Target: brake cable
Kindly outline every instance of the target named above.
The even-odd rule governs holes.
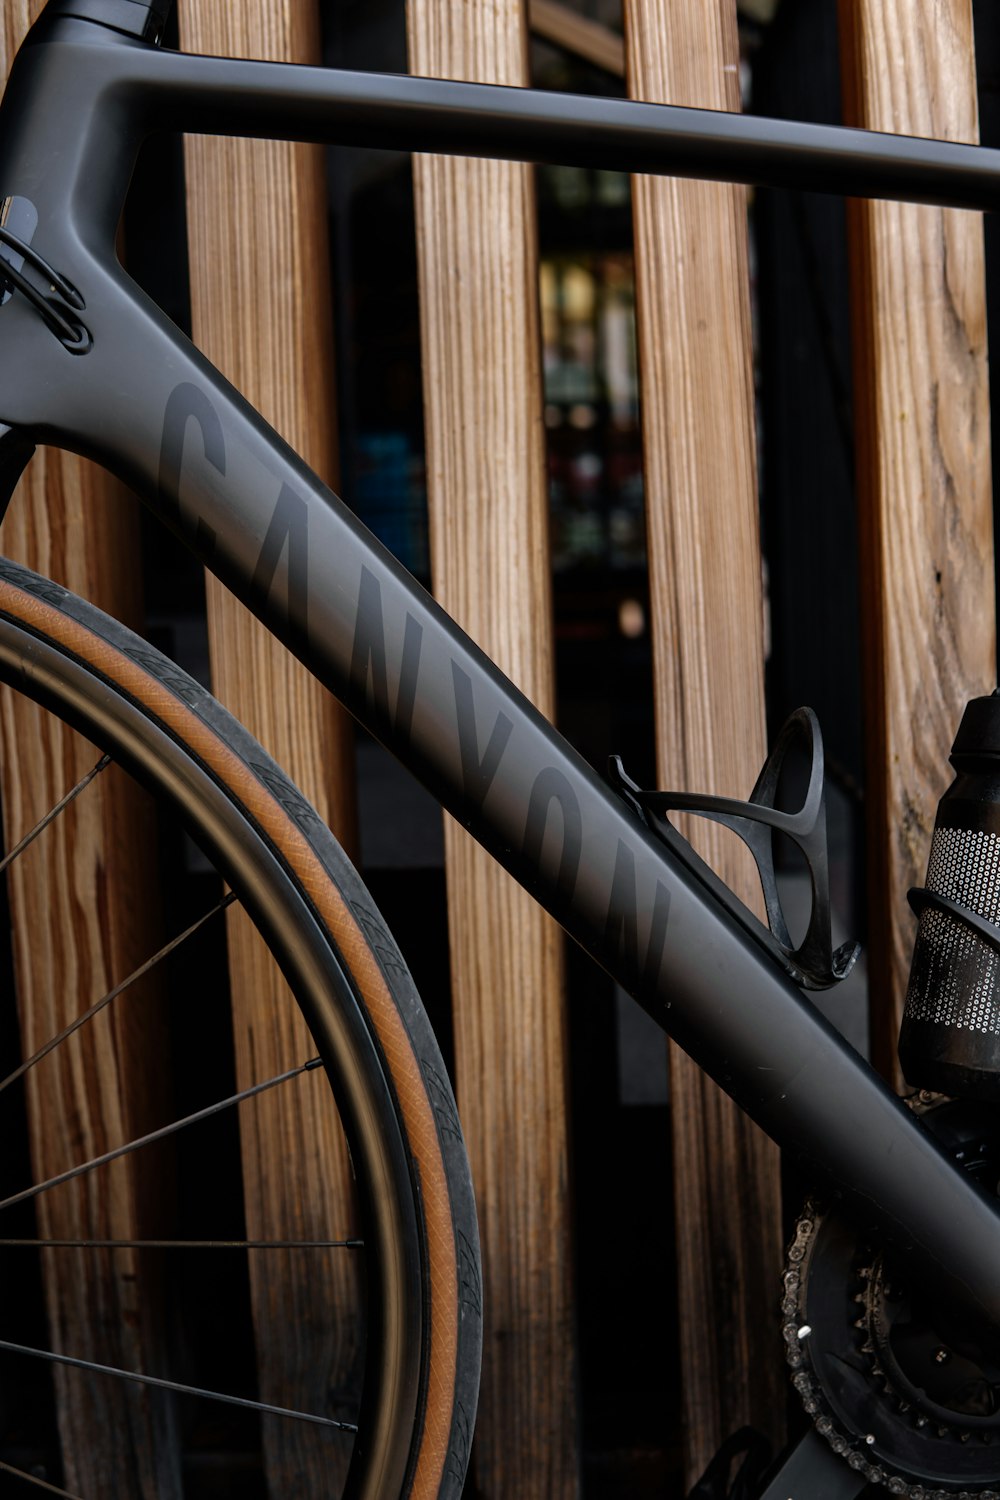
[[[31,246],[4,226],[0,225],[0,242],[18,255],[46,279],[52,291],[58,293],[66,307],[48,296],[4,255],[0,254],[0,280],[11,292],[18,291],[25,297],[64,346],[72,352],[81,353],[90,348],[92,340],[88,329],[74,314],[85,306],[83,297],[68,279],[58,272]]]

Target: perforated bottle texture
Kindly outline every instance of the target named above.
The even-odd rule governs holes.
[[[905,1076],[912,1085],[952,1095],[1000,1099],[1000,952],[989,936],[962,919],[962,910],[997,928],[1000,942],[1000,696],[974,699],[967,705],[950,757],[957,776],[939,802],[924,891],[918,894],[920,917],[899,1041],[899,1053]],[[942,898],[959,910],[944,910],[933,898]]]

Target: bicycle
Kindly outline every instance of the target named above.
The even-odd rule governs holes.
[[[0,368],[0,487],[5,506],[37,441],[89,453],[122,478],[304,661],[763,1127],[864,1208],[865,1229],[907,1252],[914,1276],[932,1277],[941,1304],[989,1329],[1000,1324],[1000,1289],[992,1270],[997,1204],[953,1159],[954,1143],[927,1130],[805,1002],[798,987],[841,978],[854,954],[830,942],[821,823],[822,759],[813,719],[800,714],[779,743],[749,803],[643,792],[620,768],[606,786],[129,280],[114,255],[114,235],[139,141],[152,128],[361,142],[769,182],[976,207],[996,206],[999,154],[976,148],[573,96],[181,55],[157,48],[165,0],[51,0],[18,57],[0,113],[4,334],[17,355]],[[367,1285],[367,1350],[358,1412],[304,1414],[351,1443],[348,1496],[459,1495],[474,1415],[481,1326],[474,1206],[457,1115],[436,1044],[395,946],[343,854],[286,777],[206,693],[144,642],[53,583],[5,562],[0,565],[0,676],[97,744],[139,780],[155,789],[197,835],[287,973],[317,1047],[293,1075],[327,1074],[341,1112],[358,1183]],[[932,1432],[916,1457],[893,1447],[893,1426],[858,1435],[831,1393],[829,1374],[796,1360],[827,1441],[808,1437],[766,1483],[765,1500],[799,1490],[848,1500],[872,1479],[915,1495],[941,1458]],[[741,907],[664,819],[680,807],[728,821],[754,845],[764,874],[772,932]],[[806,851],[817,897],[805,941],[794,946],[784,926],[764,846],[773,826],[791,833]],[[798,816],[773,809],[781,758],[796,735],[813,747],[810,791]],[[949,1493],[1000,1494],[997,1463],[974,1442],[943,1478]],[[182,1381],[3,1343],[0,1348],[173,1393],[191,1392]],[[132,1142],[1,1201],[7,1207],[131,1150]],[[981,917],[953,903],[950,915],[996,946]],[[790,1343],[803,1305],[801,1278],[787,1292]],[[821,1254],[856,1255],[836,1225]],[[810,1229],[794,1265],[821,1258]],[[156,1407],[144,1419],[149,1440],[170,1416]],[[286,1074],[239,1093],[239,1100],[292,1079]],[[189,1117],[149,1133],[161,1140]],[[304,1415],[257,1404],[266,1416]]]

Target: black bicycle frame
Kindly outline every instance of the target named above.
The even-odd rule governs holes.
[[[953,1301],[1000,1330],[998,1206],[961,1172],[859,1056],[846,1045],[752,936],[634,815],[128,278],[114,257],[115,233],[139,144],[150,131],[168,129],[340,142],[619,167],[992,208],[1000,197],[1000,154],[976,148],[618,101],[165,53],[99,24],[50,13],[19,55],[0,112],[0,189],[25,238],[80,291],[85,335],[67,347],[18,294],[0,308],[0,499],[8,499],[31,443],[47,443],[89,454],[122,478],[294,651],[785,1150],[808,1160],[852,1199],[863,1222],[887,1234]],[[127,0],[78,0],[78,8],[132,9]]]

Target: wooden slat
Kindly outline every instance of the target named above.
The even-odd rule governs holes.
[[[982,216],[913,205],[852,202],[850,207],[860,530],[868,754],[866,796],[869,849],[869,956],[873,1059],[888,1076],[899,1076],[895,1050],[914,932],[905,891],[923,883],[936,804],[952,775],[947,758],[965,701],[995,686],[994,583]],[[843,0],[841,11],[846,120],[872,129],[966,141],[979,139],[971,0],[916,5],[898,0]]]
[[[529,0],[529,22],[532,33],[547,40],[606,71],[622,77],[625,71],[624,43],[621,37],[605,25],[590,19],[559,0]]]
[[[756,482],[745,189],[637,176],[633,184],[643,437],[652,606],[658,772],[661,786],[747,796],[764,759],[763,624]],[[746,1421],[780,1437],[784,1395],[775,1343],[773,1309],[781,1268],[778,1153],[677,1048],[670,1048],[670,1067],[687,1467],[694,1478],[727,1434]],[[628,93],[644,100],[731,110],[740,108],[735,0],[625,0]],[[746,853],[716,825],[692,820],[684,832],[746,904],[760,909],[759,886]]]
[[[551,921],[452,821],[446,820],[446,856],[458,1095],[472,1160],[483,1244],[485,1327],[484,1381],[474,1458],[477,1491],[489,1500],[507,1496],[559,1500],[577,1493],[568,1219],[561,938]],[[419,157],[414,162],[433,578],[436,596],[546,714],[553,706],[551,620],[532,173],[521,165]],[[445,0],[408,0],[410,68],[414,73],[508,84],[526,83],[524,22],[518,0],[472,0],[458,8]]]
[[[155,841],[147,812],[122,774],[113,769],[103,775],[10,871],[8,880],[22,1050],[31,1053],[154,951],[158,940]],[[165,1029],[154,986],[145,983],[30,1074],[27,1095],[33,1173],[43,1178],[163,1122]],[[134,624],[139,615],[136,507],[107,475],[76,457],[47,452],[33,459],[0,533],[1,549]],[[55,1376],[66,1484],[78,1492],[179,1497],[179,1457],[163,1401],[135,1388],[59,1370]],[[161,1309],[153,1271],[136,1253],[52,1253],[42,1270],[53,1347],[115,1365],[164,1373]],[[0,709],[4,835],[15,842],[98,758],[93,747],[27,704],[5,694]],[[156,1203],[160,1163],[130,1158],[38,1201],[38,1230],[45,1236],[142,1237],[162,1223]],[[0,68],[5,75],[21,37],[42,6],[17,0],[3,8]]]
[[[332,336],[322,152],[293,144],[193,139],[186,142],[193,332],[196,342],[318,473],[333,483],[336,466]],[[349,848],[355,843],[352,745],[348,721],[332,700],[220,585],[207,581],[213,689],[223,702],[257,735]],[[341,1388],[356,1400],[361,1332],[357,1272],[352,1256],[252,1257],[251,1265],[261,1392],[268,1401],[327,1411],[330,1392]],[[250,1235],[341,1235],[349,1230],[349,1164],[321,1078],[311,1075],[303,1089],[277,1091],[243,1112],[244,1186]],[[309,1054],[309,1043],[268,955],[235,915],[229,929],[238,1079],[242,1085],[292,1066]],[[319,60],[315,6],[256,0],[220,5],[214,0],[186,0],[179,8],[184,50],[305,62]],[[308,1424],[264,1423],[269,1479],[274,1494],[298,1494],[301,1472],[322,1473],[336,1492],[345,1445]]]

